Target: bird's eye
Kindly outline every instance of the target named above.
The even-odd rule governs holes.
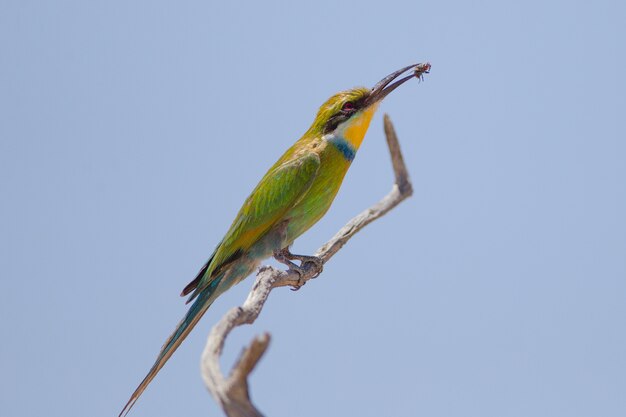
[[[342,110],[345,112],[352,112],[355,110],[355,106],[354,103],[350,102],[347,102],[343,104]]]

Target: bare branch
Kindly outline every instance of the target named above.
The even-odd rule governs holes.
[[[207,388],[229,417],[258,417],[263,415],[253,406],[249,396],[247,378],[268,347],[270,339],[269,333],[258,336],[243,351],[227,379],[221,371],[219,361],[226,338],[233,328],[240,325],[254,323],[273,288],[285,286],[297,287],[319,275],[322,267],[317,267],[312,263],[305,263],[303,276],[292,270],[278,270],[268,266],[260,268],[253,287],[243,305],[232,309],[212,328],[202,355],[201,368],[203,378]],[[384,127],[395,176],[395,183],[389,193],[382,200],[353,218],[315,253],[325,264],[359,231],[367,225],[385,214],[411,195],[413,191],[408,172],[404,163],[397,137],[389,116],[384,114]]]

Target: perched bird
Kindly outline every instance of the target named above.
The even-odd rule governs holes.
[[[290,261],[299,260],[301,266],[308,262],[321,263],[317,257],[290,254],[288,249],[295,239],[311,227],[326,213],[335,197],[368,129],[370,122],[380,103],[389,93],[413,77],[421,78],[430,68],[430,64],[420,64],[405,67],[384,78],[371,89],[360,87],[337,93],[321,106],[313,123],[303,136],[278,159],[261,180],[246,200],[226,234],[197,275],[183,290],[181,296],[190,295],[186,303],[194,301],[185,316],[163,346],[153,366],[134,392],[120,414],[125,416],[155,376],[219,295],[251,274],[259,265],[261,261],[271,256],[297,270],[298,266]],[[400,79],[395,79],[410,70],[410,74]]]

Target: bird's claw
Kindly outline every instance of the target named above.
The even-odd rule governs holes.
[[[285,248],[273,254],[276,260],[288,266],[290,270],[296,272],[300,277],[295,285],[293,285],[291,289],[295,291],[299,290],[306,282],[304,278],[307,272],[312,269],[315,273],[310,279],[315,278],[320,275],[323,269],[324,262],[320,257],[314,256],[297,255],[289,252],[288,248]],[[300,260],[300,265],[293,263],[292,260]]]
[[[284,262],[278,261],[284,263],[289,266],[288,272],[291,271],[296,272],[299,276],[298,280],[295,284],[291,286],[291,291],[296,291],[306,284],[306,280],[305,282],[304,277],[306,270],[300,266],[290,261]]]
[[[315,256],[302,256],[301,262],[301,266],[306,270],[313,269],[316,273],[310,278],[312,279],[318,277],[322,273],[324,264],[323,260],[319,257]],[[306,266],[310,264],[312,266]]]
[[[303,286],[307,283],[306,282],[304,279],[303,274],[301,269],[293,269],[299,274],[299,278],[296,284],[292,285],[290,289],[293,291],[297,291]]]

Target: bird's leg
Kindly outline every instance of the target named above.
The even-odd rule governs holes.
[[[289,254],[288,247],[280,250],[274,251],[274,258],[279,262],[286,265],[291,269],[301,274],[304,272],[302,268],[291,261],[290,252]]]
[[[291,290],[297,290],[302,287],[305,283],[302,279],[307,269],[306,264],[313,264],[313,267],[316,272],[312,278],[316,277],[323,271],[323,260],[316,256],[309,256],[292,254],[287,247],[275,252],[274,257],[277,261],[286,265],[291,269],[297,272],[301,277],[297,284]],[[300,265],[296,265],[292,260],[296,260],[300,261]]]

